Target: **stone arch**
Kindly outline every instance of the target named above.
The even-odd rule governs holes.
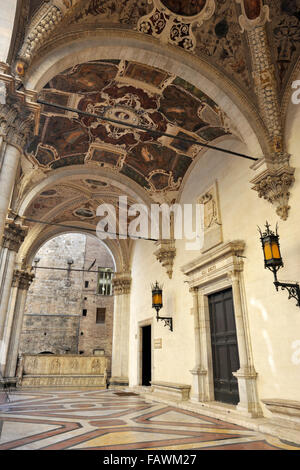
[[[115,271],[122,271],[128,263],[127,258],[127,254],[118,243],[113,243],[117,240],[100,240],[93,234],[86,229],[90,228],[82,224],[82,228],[71,229],[62,228],[51,226],[47,229],[39,233],[34,237],[27,238],[24,242],[20,249],[16,260],[16,264],[21,266],[23,264],[31,266],[35,255],[42,246],[50,240],[64,234],[75,233],[81,233],[96,238],[101,243],[103,243],[111,255],[114,263]]]
[[[40,58],[36,58],[30,66],[24,79],[25,88],[39,92],[47,82],[57,74],[77,64],[92,60],[106,59],[126,59],[159,68],[169,73],[177,75],[193,85],[198,87],[219,105],[235,124],[239,132],[243,137],[249,152],[258,158],[269,152],[269,144],[263,124],[253,105],[249,101],[246,96],[217,69],[200,58],[187,53],[173,46],[161,44],[153,38],[133,31],[121,31],[108,29],[68,33],[67,38],[64,34],[52,39],[51,46],[40,51]]]
[[[111,171],[107,168],[93,167],[92,168],[85,165],[80,165],[53,170],[48,177],[39,182],[27,192],[17,206],[18,215],[23,216],[26,210],[36,195],[47,189],[52,185],[61,183],[64,181],[72,180],[73,176],[88,177],[92,175],[101,177],[102,180],[109,182],[132,196],[137,202],[145,204],[149,207],[151,203],[151,200],[146,191],[131,179],[124,175]]]

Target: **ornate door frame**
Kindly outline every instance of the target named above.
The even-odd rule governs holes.
[[[195,366],[191,372],[193,376],[192,400],[199,402],[214,402],[214,395],[212,353],[210,334],[210,323],[208,297],[209,295],[232,287],[240,365],[240,369],[234,374],[238,381],[240,401],[235,409],[241,413],[253,417],[263,416],[257,392],[257,374],[254,367],[252,355],[243,277],[243,260],[242,255],[246,246],[243,241],[233,241],[219,246],[197,259],[181,268],[182,272],[188,277],[188,281],[193,298],[193,304],[192,313],[194,317],[195,349]]]

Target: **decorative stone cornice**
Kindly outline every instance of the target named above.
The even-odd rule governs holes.
[[[172,278],[173,268],[174,259],[176,255],[176,249],[174,245],[174,240],[161,240],[155,243],[158,248],[154,253],[157,259],[162,265],[162,266],[166,268],[167,273],[170,279]]]
[[[245,248],[245,242],[237,240],[219,246],[210,250],[210,252],[181,267],[181,271],[188,277],[188,282],[190,290],[195,288],[200,289],[205,288],[206,285],[213,281],[229,278],[227,276],[238,275],[243,271],[244,265],[242,256]]]
[[[268,169],[256,177],[251,182],[254,190],[258,192],[258,196],[268,201],[276,207],[276,212],[283,220],[287,220],[290,207],[288,203],[290,195],[290,190],[295,180],[294,173],[295,169],[286,165],[276,169]]]
[[[127,272],[118,272],[120,273],[115,273],[115,274],[112,280],[113,286],[114,295],[119,295],[128,294],[130,293],[132,277],[131,279],[131,273]]]
[[[1,243],[3,248],[7,248],[12,251],[18,252],[20,247],[24,240],[28,231],[28,227],[21,225],[23,224],[15,223],[13,219],[6,219],[4,231],[2,241]]]
[[[28,290],[35,276],[30,270],[15,270],[13,275],[12,286],[13,287],[18,287],[19,289]]]

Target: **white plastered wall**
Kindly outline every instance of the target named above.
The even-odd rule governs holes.
[[[17,5],[18,1],[16,0],[0,0],[0,57],[0,61],[7,62],[8,55],[12,38]]]
[[[296,182],[292,188],[290,201],[291,209],[288,220],[284,222],[276,215],[275,208],[266,201],[259,198],[249,182],[254,176],[249,161],[210,150],[197,162],[185,183],[180,203],[191,203],[217,180],[218,184],[224,243],[240,239],[246,242],[244,266],[244,280],[254,365],[258,375],[258,391],[260,399],[273,398],[300,400],[300,310],[294,299],[288,300],[288,293],[275,290],[272,273],[264,269],[262,252],[257,225],[263,228],[267,219],[273,229],[278,221],[282,253],[285,265],[279,273],[279,279],[300,281],[300,245],[299,202],[300,198],[299,167],[297,155],[299,145],[300,107],[291,109],[288,123],[288,149],[293,155],[291,163],[296,169]],[[174,323],[174,333],[154,319],[154,338],[162,338],[162,349],[154,350],[153,380],[192,384],[192,376],[189,371],[194,367],[194,341],[193,318],[190,312],[192,305],[192,298],[180,269],[182,265],[200,256],[200,252],[186,251],[184,241],[176,242],[177,254],[175,260],[172,280],[168,279],[164,269],[152,254],[154,250],[153,242],[136,242],[133,257],[132,274],[130,352],[130,385],[138,385],[138,322],[155,316],[155,312],[151,307],[151,294],[150,283],[156,280],[164,283],[164,307],[161,311],[161,315],[172,315]],[[247,149],[234,139],[217,144],[233,150],[247,153]]]

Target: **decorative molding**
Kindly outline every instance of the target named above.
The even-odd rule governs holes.
[[[170,279],[172,278],[173,271],[173,267],[174,259],[176,255],[176,249],[174,245],[175,244],[174,240],[161,240],[155,243],[155,244],[158,248],[154,253],[157,259],[162,265],[162,266],[166,268],[167,273]]]
[[[189,276],[189,285],[190,289],[198,288],[200,289],[205,287],[205,285],[211,283],[212,280],[216,280],[229,277],[232,272],[243,272],[243,261],[241,257],[245,248],[245,243],[242,241],[233,241],[217,247],[208,253],[181,267],[181,271],[186,275]]]
[[[199,26],[206,20],[211,18],[215,11],[215,0],[207,0],[200,11],[191,16],[180,14],[170,10],[166,5],[168,2],[161,0],[148,0],[148,3],[153,3],[153,9],[149,14],[144,16],[138,21],[137,28],[139,32],[150,35],[157,38],[164,43],[169,43],[181,47],[187,51],[193,51],[196,46],[196,39],[192,31],[193,26],[197,24]]]
[[[263,4],[262,0],[257,0],[253,2],[246,0],[235,0],[241,4],[243,14],[240,17],[240,24],[244,32],[246,29],[252,60],[252,64],[253,74],[260,111],[268,132],[270,150],[270,154],[265,156],[268,170],[252,180],[254,190],[258,191],[259,197],[263,197],[276,207],[276,212],[283,220],[287,219],[290,206],[288,205],[289,195],[289,189],[295,180],[294,175],[294,169],[289,167],[289,156],[286,151],[284,141],[284,129],[283,129],[278,90],[274,66],[268,41],[266,26],[266,22],[270,21],[269,16],[269,7]],[[274,165],[281,166],[274,170]]]
[[[284,166],[277,169],[270,169],[266,170],[251,181],[254,190],[258,192],[258,196],[268,201],[276,207],[276,213],[280,216],[282,220],[287,220],[290,207],[288,203],[290,195],[290,189],[295,181],[294,173],[295,169],[288,166]]]
[[[118,272],[120,273],[115,273],[115,274],[112,280],[113,288],[114,295],[119,295],[130,294],[131,284],[132,279],[131,277],[131,273],[127,272]]]
[[[250,0],[252,1],[246,0],[236,0],[236,2],[240,4],[242,9],[242,14],[239,18],[239,22],[243,33],[245,30],[249,31],[253,29],[258,26],[262,26],[266,24],[266,22],[270,21],[270,11],[269,6],[263,4],[263,0]]]
[[[20,77],[24,76],[27,68],[36,52],[51,35],[66,15],[67,11],[71,11],[72,6],[73,7],[82,0],[49,0],[51,1],[44,2],[32,19],[31,23],[29,24],[23,44],[17,56],[17,59],[15,65],[15,73]]]
[[[15,223],[13,219],[6,219],[4,231],[2,241],[1,243],[3,248],[7,248],[12,251],[18,252],[20,247],[24,240],[28,231],[28,227],[22,225],[22,223],[20,224]]]

